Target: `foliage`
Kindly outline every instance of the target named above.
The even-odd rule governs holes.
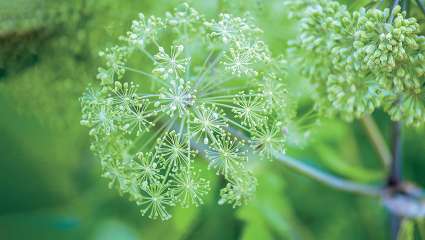
[[[21,71],[32,65],[38,59],[40,50],[49,45],[53,37],[64,36],[71,38],[75,37],[66,34],[71,32],[82,37],[81,31],[76,26],[80,27],[82,20],[86,17],[87,11],[86,0],[73,0],[62,3],[52,0],[18,0],[14,1],[0,1],[0,43],[2,47],[0,50],[0,78],[4,78],[6,75]],[[60,41],[55,42],[56,46]],[[70,46],[66,47],[71,50]]]

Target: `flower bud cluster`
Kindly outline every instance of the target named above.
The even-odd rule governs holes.
[[[298,15],[300,33],[297,39],[292,42],[297,59],[302,59],[302,71],[311,81],[315,89],[316,106],[323,114],[340,114],[345,120],[351,120],[371,113],[376,109],[382,107],[395,121],[404,120],[407,124],[418,126],[425,122],[425,78],[423,77],[425,65],[423,51],[425,44],[424,36],[420,36],[420,27],[416,19],[407,17],[398,5],[393,10],[363,9],[351,12],[343,5],[335,1],[313,0],[301,0],[286,4],[300,8],[302,13]]]

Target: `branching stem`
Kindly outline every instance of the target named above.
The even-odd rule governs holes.
[[[391,162],[389,175],[387,180],[387,184],[394,187],[398,186],[402,181],[402,140],[401,136],[402,126],[401,122],[394,122],[392,126],[392,160]]]
[[[338,190],[355,193],[363,195],[374,196],[379,197],[382,192],[382,188],[378,186],[372,186],[355,182],[340,178],[324,171],[309,165],[301,161],[286,155],[278,151],[274,151],[273,156],[282,163],[293,170],[294,170],[301,174],[311,178],[321,183]],[[244,140],[249,141],[249,138],[243,133],[233,128],[229,127],[228,131],[239,138]]]
[[[274,150],[273,155],[274,157],[286,166],[298,172],[303,175],[307,176],[321,183],[338,190],[364,195],[376,197],[380,197],[382,193],[382,188],[378,186],[373,186],[365,184],[358,183],[343,179],[325,172],[302,162],[302,161],[296,159]],[[200,143],[195,141],[191,141],[191,145],[194,149],[198,150],[202,156],[207,147]]]
[[[381,196],[381,188],[377,186],[372,186],[365,184],[358,183],[343,179],[330,174],[308,165],[298,160],[278,152],[274,152],[273,156],[288,167],[321,183],[331,187],[338,190],[364,195],[372,196],[377,197]]]
[[[402,126],[401,122],[393,122],[392,129],[392,159],[390,167],[390,171],[388,176],[387,183],[388,187],[393,188],[397,188],[402,182],[402,141],[401,134]],[[398,235],[402,218],[390,212],[391,235],[391,239],[396,240]]]

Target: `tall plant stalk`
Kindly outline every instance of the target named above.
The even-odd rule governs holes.
[[[397,189],[401,185],[402,181],[402,166],[403,162],[402,155],[402,124],[399,120],[392,123],[391,144],[392,162],[391,160],[387,181],[387,186],[389,189],[393,188]],[[391,233],[390,235],[392,240],[397,240],[401,225],[402,217],[398,216],[390,211],[390,221]],[[407,10],[409,0],[404,0],[401,6],[403,11]],[[399,4],[399,0],[394,0],[392,7],[393,10]]]
[[[394,122],[392,125],[392,140],[391,144],[392,156],[392,160],[390,166],[390,170],[388,175],[387,184],[389,188],[397,188],[401,185],[402,181],[402,166],[403,162],[402,153],[402,122]],[[391,235],[391,239],[396,240],[400,229],[401,223],[402,218],[391,212],[390,213]]]

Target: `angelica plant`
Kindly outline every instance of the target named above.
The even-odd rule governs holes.
[[[382,193],[376,192],[383,197],[384,204],[390,212],[392,224],[392,239],[396,239],[402,219],[416,219],[423,218],[423,196],[415,191],[420,192],[419,188],[409,186],[402,178],[402,163],[401,140],[402,124],[419,127],[425,123],[425,99],[424,56],[425,38],[421,33],[420,25],[415,18],[407,16],[407,7],[413,0],[393,1],[389,8],[385,8],[384,1],[371,2],[365,7],[351,11],[344,5],[336,1],[314,0],[297,0],[284,3],[293,12],[290,16],[298,20],[299,33],[296,39],[290,43],[292,47],[290,52],[293,57],[299,60],[301,73],[312,83],[316,110],[326,116],[338,115],[346,120],[361,119],[369,136],[387,171],[386,183]],[[392,119],[392,136],[391,153],[378,128],[370,116],[377,109],[383,109]],[[369,188],[355,186],[364,193],[369,192]],[[425,12],[421,1],[415,1],[420,9]],[[325,180],[318,173],[313,178]],[[346,185],[346,190],[351,188],[351,183]]]
[[[223,13],[216,19],[208,19],[185,3],[172,12],[168,12],[162,17],[139,15],[125,36],[120,37],[120,43],[101,52],[100,56],[105,60],[105,65],[99,69],[97,77],[101,83],[89,88],[81,98],[82,112],[81,123],[89,128],[92,139],[91,149],[101,161],[104,176],[110,180],[110,187],[114,186],[140,206],[142,214],[154,219],[168,220],[171,216],[169,208],[178,205],[185,207],[201,205],[210,185],[193,165],[199,155],[208,160],[208,167],[227,180],[227,185],[221,191],[220,204],[229,203],[235,207],[246,203],[255,194],[256,180],[249,168],[248,162],[254,155],[269,159],[273,151],[284,152],[285,132],[286,91],[280,78],[281,72],[275,66],[283,62],[273,58],[267,46],[261,39],[261,31],[251,20]]]
[[[387,112],[394,121],[404,121],[407,125],[421,126],[425,120],[425,94],[424,61],[423,50],[425,46],[424,36],[420,34],[420,29],[416,19],[407,17],[399,5],[392,9],[364,8],[351,12],[343,5],[335,1],[307,0],[286,2],[290,7],[299,11],[294,17],[298,19],[300,28],[299,37],[293,43],[293,51],[303,62],[301,70],[313,83],[317,109],[326,114],[338,114],[345,119],[350,120],[363,117],[380,108]]]

